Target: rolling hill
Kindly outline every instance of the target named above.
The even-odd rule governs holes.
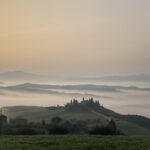
[[[88,125],[89,126],[94,126],[98,124],[103,125],[107,123],[112,119],[115,121],[118,128],[121,131],[125,134],[132,135],[150,135],[150,119],[149,119],[145,117],[132,115],[123,115],[119,114],[100,105],[98,106],[91,104],[89,106],[88,101],[82,101],[76,106],[66,107],[69,103],[64,106],[50,107],[46,107],[26,106],[21,106],[7,107],[3,108],[3,112],[9,117],[7,118],[13,118],[19,116],[21,116],[27,119],[31,122],[42,122],[42,120],[45,120],[46,122],[50,122],[51,118],[54,117],[58,116],[66,120],[75,120],[82,121]]]
[[[50,90],[61,90],[83,91],[87,91],[104,92],[116,92],[133,91],[142,91],[149,92],[150,90],[150,88],[146,88],[134,86],[118,86],[104,85],[88,84],[69,85],[58,85],[42,84],[25,83],[24,84],[20,84],[6,87],[0,87],[0,89],[3,89],[15,91],[38,92],[42,91],[53,92]]]

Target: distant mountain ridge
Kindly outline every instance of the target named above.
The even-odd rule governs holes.
[[[29,81],[33,80],[40,81],[49,81],[53,79],[61,80],[66,81],[104,81],[108,82],[112,81],[114,82],[121,81],[125,82],[129,81],[146,82],[150,82],[150,75],[143,74],[131,75],[116,75],[93,77],[63,77],[59,77],[48,75],[39,75],[32,73],[30,73],[22,71],[7,71],[9,72],[0,73],[0,80],[15,80],[20,81],[18,80]]]
[[[146,82],[150,82],[150,75],[144,74],[138,74],[136,75],[116,75],[108,76],[94,77],[88,77],[80,78],[80,80],[84,80],[97,81],[115,81],[113,82],[122,81],[126,82],[129,81]]]
[[[31,80],[40,78],[40,76],[35,74],[23,72],[24,71],[10,71],[8,72],[0,73],[0,80]]]
[[[150,88],[144,88],[133,86],[113,86],[103,85],[87,84],[70,85],[56,85],[44,84],[40,84],[24,83],[26,84],[22,84],[11,86],[5,87],[5,89],[12,90],[23,90],[27,91],[28,90],[33,90],[34,88],[35,92],[37,90],[66,90],[83,91],[88,91],[105,92],[115,92],[132,91],[142,91],[149,92],[150,90]],[[4,88],[2,87],[0,87],[0,88]]]

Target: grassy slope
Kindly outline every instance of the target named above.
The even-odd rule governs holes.
[[[18,106],[14,107],[9,107],[4,109],[5,114],[10,118],[12,118],[18,116],[22,116],[26,118],[30,121],[35,122],[42,122],[42,120],[46,120],[46,122],[50,122],[51,118],[57,116],[59,116],[63,118],[68,120],[72,119],[81,120],[89,120],[100,119],[100,122],[104,124],[106,124],[111,117],[108,117],[100,113],[94,111],[90,112],[83,112],[69,113],[65,111],[64,110],[63,108],[56,110],[47,110],[46,108],[42,107],[36,107],[32,106],[28,107],[22,106]],[[128,135],[150,135],[150,130],[139,126],[135,124],[124,121],[117,118],[113,118],[115,121],[119,129],[124,133]]]
[[[6,108],[3,110],[6,115],[10,118],[12,118],[18,116],[22,116],[28,119],[29,119],[29,121],[41,122],[44,118],[48,123],[50,121],[52,117],[59,116],[65,119],[72,119],[83,120],[92,119],[101,118],[102,120],[106,120],[104,115],[99,114],[101,113],[97,113],[91,112],[92,113],[87,112],[83,112],[69,113],[65,111],[64,110],[63,108],[56,110],[47,110],[46,108],[42,107],[34,107],[26,106],[28,107],[21,106],[17,106],[15,107],[10,107]]]
[[[150,135],[150,130],[139,126],[135,124],[129,122],[116,119],[115,120],[115,121],[117,125],[118,128],[122,131],[124,131],[122,132],[128,135]]]
[[[55,136],[4,136],[0,137],[0,150],[149,150],[150,148],[150,137],[137,137],[123,136],[125,137],[119,136],[115,136],[117,137],[111,136],[90,136],[84,135],[80,136],[76,135],[72,135],[62,136],[59,135]]]

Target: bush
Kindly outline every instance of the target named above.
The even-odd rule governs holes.
[[[24,135],[33,135],[37,134],[35,130],[30,128],[25,128],[21,130],[20,130],[19,134]]]
[[[66,128],[63,126],[60,125],[56,126],[50,126],[49,130],[49,134],[67,134],[68,132]]]

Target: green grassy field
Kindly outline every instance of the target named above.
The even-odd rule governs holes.
[[[74,135],[56,135],[54,136],[1,136],[0,139],[0,150],[150,150],[150,137],[126,136],[100,136]]]

